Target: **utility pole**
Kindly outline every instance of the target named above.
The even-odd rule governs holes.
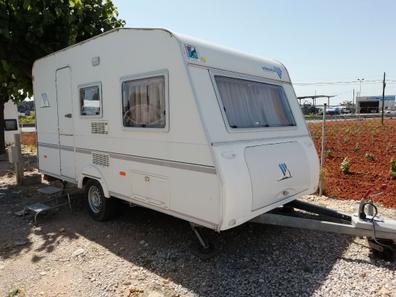
[[[355,89],[353,89],[352,105],[352,109],[354,109],[350,112],[355,113],[356,113],[355,100]]]
[[[384,124],[384,112],[385,96],[386,80],[385,81],[386,75],[385,71],[384,73],[383,78],[383,85],[382,102],[382,107],[381,122],[383,126]]]
[[[312,98],[313,100],[313,107],[316,108],[316,98]],[[316,88],[315,91],[315,97],[317,93],[317,92]]]
[[[325,139],[325,133],[326,115],[327,105],[328,104],[324,103],[323,110],[322,130],[321,144],[320,161],[320,170],[319,189],[319,196],[322,196],[323,192],[323,177],[324,171],[323,173],[324,159]]]
[[[361,85],[364,80],[364,78],[360,78],[356,79],[359,81],[359,86],[360,84],[359,91],[359,97],[361,97]]]

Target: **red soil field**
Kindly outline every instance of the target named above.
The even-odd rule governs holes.
[[[379,119],[372,120],[343,120],[326,122],[325,153],[324,168],[322,172],[324,179],[324,194],[330,197],[341,199],[355,199],[360,200],[366,191],[370,189],[378,191],[382,183],[387,184],[387,188],[384,194],[375,198],[375,201],[380,202],[386,206],[396,208],[396,179],[391,179],[389,174],[391,157],[396,159],[396,119],[385,119],[385,124],[383,127]],[[318,154],[320,154],[321,130],[322,122],[312,122],[307,124],[315,144]],[[36,143],[36,133],[22,133],[21,144],[31,145]],[[341,172],[340,167],[341,163],[345,157],[348,157],[350,164],[350,174],[345,174]],[[366,153],[372,154],[373,160],[367,160]]]
[[[396,179],[391,179],[390,174],[390,162],[391,158],[396,159],[396,119],[386,119],[382,127],[380,118],[371,120],[350,120],[330,121],[326,123],[324,168],[322,172],[324,179],[324,194],[330,197],[342,199],[361,199],[365,192],[370,189],[378,192],[381,184],[388,184],[384,194],[373,199],[377,202],[379,202],[388,207],[392,207],[396,208]],[[310,131],[319,155],[320,153],[321,131],[322,122],[312,123],[307,123]],[[341,172],[340,165],[345,157],[348,157],[350,164],[350,174],[345,174]],[[370,153],[373,159],[370,158]]]
[[[21,144],[26,145],[36,145],[36,143],[37,137],[36,132],[22,132],[21,135]]]

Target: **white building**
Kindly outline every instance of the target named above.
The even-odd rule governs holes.
[[[359,113],[377,113],[381,112],[382,108],[382,96],[364,96],[360,97],[356,97],[356,112]],[[387,110],[393,110],[395,107],[395,95],[384,96],[384,109]]]

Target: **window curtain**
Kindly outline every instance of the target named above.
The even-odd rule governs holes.
[[[287,126],[295,124],[293,118],[283,87],[257,82],[220,76],[216,76],[215,78],[229,124],[233,128],[248,128],[274,126]]]
[[[165,86],[164,77],[156,78],[126,82],[124,87],[123,104],[124,126],[136,126],[159,127],[165,127]]]

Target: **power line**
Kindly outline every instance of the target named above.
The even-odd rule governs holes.
[[[338,81],[330,82],[332,81],[322,82],[299,82],[293,83],[294,85],[303,86],[310,86],[314,85],[316,86],[335,85],[342,85],[359,84],[360,82],[356,80],[357,81]],[[360,83],[364,84],[381,84],[384,82],[381,80],[365,80]],[[386,83],[389,84],[396,84],[396,80],[387,80]]]

